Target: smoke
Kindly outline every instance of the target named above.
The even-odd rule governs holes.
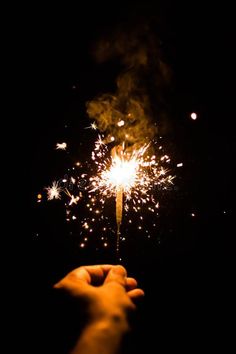
[[[169,81],[169,72],[168,68],[162,60],[159,48],[159,41],[150,29],[148,25],[144,24],[132,29],[128,28],[116,31],[108,38],[104,38],[97,43],[94,53],[96,60],[101,63],[109,60],[118,59],[122,66],[122,70],[116,81],[117,92],[104,94],[87,103],[87,112],[90,118],[95,120],[100,131],[104,133],[106,143],[113,141],[116,146],[125,142],[126,148],[137,148],[153,139],[157,133],[157,128],[153,121],[159,119],[152,112],[158,112],[158,109],[153,110],[153,106],[161,104],[161,90]]]

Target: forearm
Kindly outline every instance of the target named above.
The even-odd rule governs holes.
[[[71,353],[72,354],[112,354],[116,353],[119,348],[121,340],[123,336],[127,331],[129,327],[126,318],[123,316],[113,316],[104,319],[100,319],[95,322],[91,323],[85,328]]]

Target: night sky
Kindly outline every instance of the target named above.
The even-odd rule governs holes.
[[[234,183],[233,178],[234,161],[233,148],[235,136],[233,126],[235,116],[234,99],[235,91],[233,73],[235,64],[233,53],[235,43],[232,10],[224,3],[208,6],[202,2],[181,3],[172,1],[151,2],[145,1],[121,3],[79,5],[78,9],[58,7],[52,10],[46,8],[34,8],[25,21],[20,21],[20,32],[16,34],[18,46],[15,53],[19,60],[16,65],[21,77],[17,85],[23,106],[23,112],[17,123],[18,137],[22,141],[23,169],[23,197],[27,204],[21,220],[23,231],[16,242],[22,244],[16,258],[23,262],[19,267],[30,276],[22,279],[23,297],[28,308],[27,323],[23,338],[31,353],[41,352],[60,353],[73,341],[73,326],[77,321],[75,314],[71,318],[67,310],[72,305],[66,300],[57,298],[51,291],[52,284],[73,268],[85,264],[116,262],[114,247],[102,248],[94,235],[94,242],[84,249],[80,248],[79,227],[69,225],[65,220],[65,211],[61,201],[47,202],[44,187],[63,174],[82,155],[86,158],[96,136],[93,132],[83,129],[91,123],[86,114],[86,102],[103,93],[114,92],[116,79],[122,68],[121,62],[117,57],[102,63],[96,62],[93,55],[95,43],[117,30],[139,28],[145,23],[149,25],[155,40],[159,43],[162,60],[167,64],[170,76],[169,85],[159,84],[159,92],[153,95],[152,75],[149,79],[151,103],[156,114],[155,119],[168,151],[175,164],[183,162],[183,168],[175,168],[175,188],[160,197],[161,206],[155,229],[150,240],[132,228],[127,233],[127,242],[121,245],[123,263],[144,289],[146,295],[132,321],[134,330],[124,345],[124,353],[165,352],[169,349],[192,351],[197,347],[217,345],[222,341],[225,346],[231,336],[228,324],[232,312],[233,262],[234,255],[233,200]],[[55,144],[65,140],[70,147],[70,154],[56,151]],[[43,193],[43,202],[37,203],[37,193]],[[196,122],[189,117],[193,111],[198,115]],[[32,343],[41,343],[42,349],[35,349]]]

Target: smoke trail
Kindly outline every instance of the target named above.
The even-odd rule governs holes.
[[[137,29],[118,31],[109,39],[103,39],[98,43],[94,54],[98,62],[103,62],[118,57],[123,67],[123,70],[116,80],[117,88],[115,94],[104,94],[87,103],[87,112],[90,118],[94,119],[97,123],[98,129],[104,133],[106,143],[113,141],[117,146],[125,142],[126,149],[140,148],[143,145],[153,139],[157,133],[157,129],[152,120],[152,109],[150,101],[150,87],[155,87],[156,91],[168,81],[169,73],[167,67],[160,58],[160,53],[157,39],[153,35],[147,25],[141,26]],[[156,104],[158,104],[158,91],[157,94]]]

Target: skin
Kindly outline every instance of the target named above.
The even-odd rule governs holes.
[[[142,289],[137,288],[137,281],[133,278],[127,276],[126,269],[120,265],[116,266],[110,265],[95,265],[93,266],[85,266],[77,268],[68,274],[54,286],[57,289],[62,289],[78,300],[85,300],[88,305],[89,321],[87,325],[78,339],[76,344],[71,354],[115,354],[119,348],[122,337],[129,329],[127,316],[130,311],[135,310],[135,300],[145,295]]]

